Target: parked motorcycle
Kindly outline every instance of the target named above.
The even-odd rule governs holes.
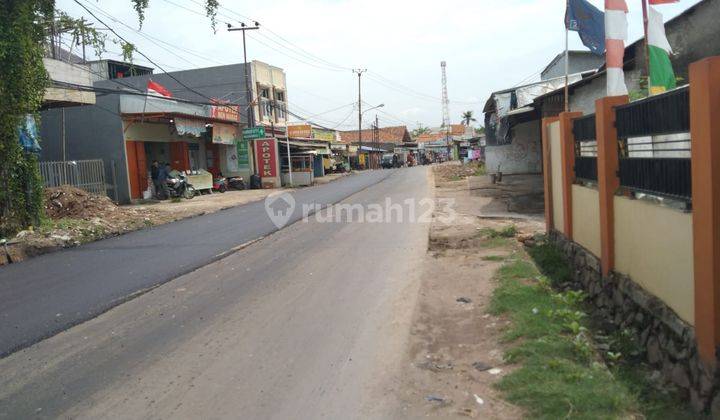
[[[228,189],[228,181],[225,177],[219,176],[221,177],[214,178],[213,181],[213,188],[212,186],[213,191],[217,191],[221,193],[225,193]]]
[[[227,185],[231,188],[237,190],[244,190],[247,188],[243,178],[241,177],[232,177],[227,179]]]
[[[191,199],[195,197],[196,191],[194,187],[188,182],[186,176],[180,172],[176,177],[172,177],[167,179],[168,191],[170,198],[180,198]]]

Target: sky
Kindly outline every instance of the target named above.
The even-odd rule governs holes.
[[[95,12],[102,11],[114,19],[98,14],[100,18],[167,71],[205,67],[243,62],[242,39],[239,32],[226,32],[226,23],[259,21],[261,28],[248,34],[248,60],[258,60],[283,68],[286,72],[289,107],[291,111],[327,127],[348,130],[357,128],[358,79],[351,69],[367,69],[362,78],[363,108],[384,104],[382,108],[364,113],[364,129],[377,114],[380,126],[407,125],[410,130],[418,126],[439,126],[442,121],[441,61],[446,61],[451,123],[459,123],[463,112],[471,110],[481,125],[483,107],[491,92],[538,80],[540,71],[565,47],[564,14],[566,0],[447,0],[442,2],[418,0],[308,0],[220,1],[217,32],[213,32],[209,20],[204,15],[203,0],[151,0],[143,25],[138,34],[138,20],[129,0],[79,0]],[[631,42],[642,36],[641,0],[628,0]],[[667,21],[701,0],[680,0],[678,4],[656,6]],[[93,18],[72,0],[57,0],[56,7],[74,17]],[[103,58],[119,59],[120,47],[109,42]],[[570,33],[570,49],[585,49],[576,33]],[[590,0],[602,9],[604,0]],[[137,64],[150,65],[137,55]]]

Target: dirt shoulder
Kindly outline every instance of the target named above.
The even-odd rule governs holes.
[[[481,218],[481,211],[488,198],[470,195],[467,179],[453,179],[459,173],[475,174],[473,169],[443,165],[436,168],[436,200],[438,204],[430,231],[428,255],[424,263],[419,296],[413,319],[400,394],[401,410],[396,417],[409,418],[431,417],[440,418],[469,418],[513,419],[523,417],[523,411],[502,399],[494,386],[503,376],[512,371],[514,367],[504,364],[503,355],[507,349],[502,337],[510,322],[506,318],[489,315],[490,298],[497,284],[494,278],[503,261],[519,251],[514,231],[509,231],[508,237],[488,237],[489,231],[501,231],[512,224],[521,232],[534,232],[543,229],[542,223],[534,221],[516,221]],[[456,217],[449,218],[451,211],[443,205],[447,199],[453,200]]]

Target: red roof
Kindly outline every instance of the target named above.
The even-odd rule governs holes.
[[[379,128],[379,141],[382,143],[389,143],[400,144],[412,141],[410,134],[406,126],[396,126],[392,127],[383,127]],[[341,141],[345,143],[355,143],[359,142],[358,130],[353,131],[341,131],[340,133]],[[364,129],[362,132],[362,142],[373,142],[373,129]]]

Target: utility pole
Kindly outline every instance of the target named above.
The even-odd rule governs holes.
[[[358,125],[359,145],[358,152],[359,150],[358,159],[359,160],[362,153],[362,108],[361,85],[361,75],[367,71],[367,69],[361,69],[356,69],[351,70],[358,75]]]
[[[446,145],[447,159],[451,161],[450,146],[450,130],[449,103],[447,87],[446,66],[446,62],[442,60],[441,64],[442,76],[442,104],[443,120],[443,124],[446,130]]]
[[[242,33],[243,48],[244,66],[243,65],[246,93],[246,100],[248,107],[246,107],[248,127],[252,128],[255,126],[254,115],[253,97],[249,78],[247,57],[246,42],[246,31],[259,29],[260,25],[256,20],[253,26],[248,26],[243,22],[239,28],[234,27],[228,23],[227,28],[228,32],[237,31],[241,31]],[[257,159],[255,155],[255,147],[249,147],[252,151],[255,175],[259,173]]]

